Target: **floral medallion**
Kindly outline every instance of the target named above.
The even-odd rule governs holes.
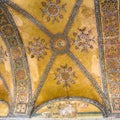
[[[52,20],[52,23],[56,22],[54,21],[59,22],[61,18],[62,20],[63,18],[63,14],[60,12],[65,11],[66,13],[66,9],[65,8],[67,4],[66,3],[61,5],[61,0],[56,0],[55,2],[52,0],[47,0],[44,2],[42,2],[42,7],[44,8],[40,8],[40,9],[42,13],[43,18],[46,14],[47,18],[47,20],[48,22]]]
[[[72,71],[72,67],[68,67],[67,64],[64,66],[61,65],[60,68],[57,68],[57,73],[55,73],[55,78],[53,79],[58,81],[57,82],[58,85],[62,83],[64,84],[63,87],[70,87],[70,83],[75,84],[75,82],[74,78],[77,78],[75,74],[76,73]]]
[[[43,57],[47,55],[47,52],[46,52],[49,48],[48,49],[47,44],[44,39],[37,38],[33,38],[35,39],[34,42],[29,42],[29,44],[28,51],[30,55],[31,53],[31,58],[37,57],[38,60],[40,60],[41,58],[45,58]]]
[[[70,46],[69,39],[68,37],[62,34],[55,34],[57,35],[53,35],[55,36],[51,38],[51,48],[55,53],[60,54],[66,53],[69,49]]]
[[[73,41],[72,40],[72,45],[76,46],[75,47],[75,49],[82,51],[80,52],[87,51],[88,53],[88,48],[93,49],[93,47],[92,43],[96,42],[95,41],[95,39],[94,41],[95,37],[91,38],[90,35],[91,31],[90,29],[87,33],[86,30],[86,28],[82,29],[79,29],[78,27],[78,32],[74,32],[73,34],[74,38],[72,39]]]
[[[54,42],[54,48],[59,51],[62,50],[64,50],[65,49],[67,44],[66,40],[62,39],[64,38],[58,38],[60,39],[56,39]]]
[[[10,25],[6,25],[2,27],[2,32],[7,36],[11,36],[11,34],[14,34],[14,28]]]

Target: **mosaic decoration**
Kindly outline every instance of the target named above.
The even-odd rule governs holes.
[[[0,48],[0,63],[4,63],[5,60],[6,62],[6,57],[8,56],[6,50],[5,52],[2,46]]]
[[[54,113],[55,113],[60,117],[64,117],[62,118],[67,117],[71,117],[69,118],[74,117],[78,116],[77,115],[77,111],[75,105],[77,104],[73,103],[73,104],[69,102],[65,102],[63,103],[59,103],[58,105],[52,104],[47,106],[47,107],[49,111],[56,110]],[[58,117],[56,116],[51,114],[53,113],[49,112],[47,113],[43,113],[40,115],[44,115],[47,119],[49,116],[53,117],[51,116]]]
[[[119,82],[120,80],[119,81],[120,75],[120,73],[118,72],[110,72],[108,77],[110,82]]]
[[[120,52],[119,34],[119,19],[118,14],[119,16],[118,9],[118,0],[102,0],[104,1],[99,1],[100,8],[101,14],[101,18],[97,18],[102,20],[102,31],[99,30],[99,34],[104,36],[102,37],[104,45],[104,50],[105,68],[108,80],[108,84],[110,91],[109,96],[110,94],[110,100],[112,104],[111,106],[112,108],[112,112],[115,113],[119,113],[120,111],[120,80],[119,78],[120,62],[119,60],[120,54],[119,50]]]
[[[68,67],[67,63],[65,66],[62,66],[61,64],[60,68],[57,68],[57,73],[55,73],[55,79],[53,80],[58,80],[57,83],[58,85],[62,83],[64,84],[63,87],[70,87],[70,83],[75,84],[75,82],[74,78],[76,78],[75,72],[72,71],[72,67]]]
[[[51,47],[54,53],[61,54],[63,54],[69,50],[70,45],[69,40],[65,35],[61,34],[56,34],[56,36],[55,34],[53,38],[52,36],[50,43],[51,41]]]
[[[72,11],[72,13],[70,17],[63,33],[53,34],[46,28],[37,20],[31,15],[26,11],[21,8],[12,2],[11,1],[7,1],[6,3],[13,8],[22,14],[26,17],[32,22],[45,33],[51,38],[50,42],[50,46],[52,50],[52,54],[53,53],[47,65],[40,81],[36,90],[34,94],[34,96],[30,104],[31,109],[29,110],[32,110],[28,112],[34,111],[35,107],[34,109],[35,106],[34,106],[37,101],[37,97],[38,98],[42,88],[46,80],[52,66],[57,55],[64,54],[64,53],[68,55],[75,63],[81,70],[84,74],[90,81],[97,91],[99,95],[100,95],[103,100],[103,101],[106,105],[108,101],[105,96],[101,89],[94,78],[93,77],[85,67],[74,55],[70,49],[70,41],[68,37],[68,32],[70,31],[72,24],[73,23],[76,16],[79,10],[80,6],[82,2],[81,0],[77,0],[74,7]],[[102,105],[97,103],[97,107],[101,109],[101,110],[104,114],[102,115],[107,116],[108,111],[106,110],[105,106],[103,107],[100,106]],[[66,88],[70,87],[74,79],[72,79],[66,84],[67,83],[63,82],[63,86],[67,87]],[[70,72],[73,76],[73,78],[75,77],[72,70]],[[96,104],[96,103],[93,99],[92,102],[95,106]],[[56,75],[62,74],[60,72],[56,72]],[[91,102],[90,98],[89,100],[88,98],[88,102]],[[61,80],[57,78],[56,80],[58,81]],[[66,67],[66,69],[67,71],[69,67]],[[62,70],[64,69],[60,67],[61,71]],[[63,80],[66,81],[68,80]],[[60,83],[62,84],[61,81]],[[65,67],[64,65],[63,67]],[[85,31],[84,32],[85,34]],[[65,86],[66,85],[68,86]]]
[[[14,47],[9,50],[11,50],[12,58],[14,59],[18,59],[22,57],[22,52],[20,47]]]
[[[110,90],[112,94],[111,95],[111,96],[116,98],[117,96],[119,99],[120,95],[120,84],[116,84],[113,82],[111,82],[110,86]]]
[[[108,72],[116,70],[120,70],[120,61],[119,63],[118,59],[114,58],[108,58],[106,62],[106,64]]]
[[[119,113],[120,109],[120,99],[119,98],[115,98],[114,100],[113,98],[113,109],[114,111],[118,111]]]
[[[25,82],[21,80],[20,79],[17,83],[17,87],[18,85],[17,89],[18,93],[17,91],[17,99],[18,103],[16,107],[15,112],[19,114],[25,114],[27,110],[27,103],[26,105],[25,101],[28,101],[28,95],[27,97],[28,91],[28,89],[27,82]]]
[[[40,8],[40,9],[42,13],[42,17],[43,17],[47,16],[46,20],[47,18],[47,22],[53,21],[52,22],[54,25],[54,22],[60,22],[60,19],[63,19],[63,12],[62,14],[63,11],[66,12],[66,8],[65,10],[67,4],[66,3],[61,5],[61,0],[55,0],[55,2],[52,0],[45,0],[47,1],[40,3],[42,4],[42,8]]]
[[[105,1],[101,3],[101,5],[102,9],[101,7],[103,14],[102,18],[103,20],[103,27],[104,31],[103,29],[104,36],[106,40],[104,41],[107,43],[116,42],[117,39],[115,38],[118,37],[119,33],[119,28],[118,24],[119,20],[115,18],[118,18],[118,1],[116,0],[103,0]],[[114,36],[114,40],[113,38]]]
[[[17,104],[17,106],[16,113],[20,113],[24,114],[26,111],[27,105],[23,103],[21,103]]]
[[[11,16],[4,4],[0,4],[0,17],[2,17],[2,19],[0,19],[0,30],[1,36],[5,42],[9,52],[10,58],[11,63],[12,67],[13,78],[16,85],[15,88],[15,96],[14,102],[12,106],[13,107],[11,113],[12,114],[27,114],[28,104],[28,100],[30,93],[31,90],[29,89],[30,87],[29,85],[30,79],[28,75],[29,72],[28,65],[25,54],[24,47],[23,47],[21,38],[13,20],[11,17]],[[1,46],[0,51],[0,55],[1,59],[0,60],[3,60],[6,55],[6,52],[3,52],[3,48]]]
[[[42,88],[45,82],[56,57],[61,55],[59,54],[64,54],[68,55],[79,68],[88,79],[98,93],[102,100],[101,104],[96,100],[82,97],[78,96],[79,100],[83,100],[94,105],[100,109],[103,115],[107,117],[109,114],[110,110],[108,102],[108,99],[91,74],[76,56],[72,52],[70,49],[71,44],[68,35],[69,32],[80,7],[82,0],[77,0],[73,9],[70,17],[63,33],[53,34],[31,15],[17,5],[10,1],[6,1],[5,0],[6,4],[0,4],[0,32],[3,40],[5,41],[10,57],[11,66],[15,89],[15,96],[13,106],[12,104],[13,109],[12,114],[16,116],[22,115],[25,116],[31,116],[34,111],[39,108],[36,104]],[[50,41],[50,46],[52,50],[52,55],[44,71],[37,88],[33,96],[32,95],[32,88],[31,84],[29,68],[24,47],[21,37],[17,28],[13,20],[11,15],[5,6],[7,5],[11,6],[13,10],[14,9],[18,11],[26,17],[51,38]],[[108,78],[113,77],[109,82],[110,87],[111,99],[113,106],[113,110],[119,111],[119,99],[118,95],[119,91],[119,84],[113,84],[112,81],[119,81],[119,79],[114,79],[113,75],[115,74],[118,77],[117,71],[119,70],[119,65],[116,64],[116,60],[118,64],[119,64],[118,58],[115,56],[119,56],[119,45],[115,46],[113,38],[117,38],[112,32],[112,30],[109,25],[114,25],[114,21],[115,19],[115,27],[118,22],[115,17],[117,17],[117,14],[113,14],[114,11],[109,14],[115,15],[108,20],[109,12],[105,9],[106,2],[103,1],[110,1],[108,0],[103,0],[102,3],[103,17],[102,19],[104,23],[103,26],[103,33],[105,40],[105,59],[106,65],[110,69],[106,69],[109,74]],[[46,0],[40,3],[43,5],[40,9],[42,13],[42,17],[47,19],[47,22],[52,22],[53,24],[57,22],[59,23],[62,18],[63,20],[63,12],[66,13],[66,3],[62,4],[61,0]],[[91,37],[92,30],[88,30],[86,27],[82,29],[78,28],[77,31],[73,33],[72,45],[81,52],[88,51],[94,49],[95,37]],[[62,86],[66,88],[70,88],[74,84],[76,83],[75,78],[77,78],[73,70],[72,66],[68,66],[68,64],[62,65],[56,70],[54,79],[58,85],[62,84]],[[27,49],[29,54],[30,54],[31,58],[35,58],[35,57],[39,60],[43,58],[47,55],[49,49],[47,44],[45,40],[40,38],[34,38],[34,41],[30,41]],[[58,110],[58,114],[64,117],[72,116],[70,115],[76,116],[77,111],[75,105],[70,103],[71,102],[66,102],[64,105],[60,104],[53,108]],[[81,108],[88,107],[88,103],[80,106]],[[52,106],[48,106],[48,109],[53,113]],[[111,4],[107,7],[113,10],[116,8],[112,8]],[[70,96],[67,94],[67,101]],[[113,30],[117,30],[113,26]],[[111,42],[108,40],[111,34],[110,38]],[[73,100],[78,98],[74,98],[70,100]],[[60,101],[60,98],[57,99]],[[64,101],[66,98],[63,98]]]
[[[81,103],[77,101],[78,102],[73,101],[65,100],[67,101],[63,101],[59,103],[52,103],[47,105],[46,108],[43,109],[46,109],[46,112],[41,112],[40,117],[51,118],[49,117],[60,118],[73,118],[78,116],[78,109],[84,109],[88,108],[89,104],[87,103]]]
[[[56,39],[54,42],[54,48],[56,51],[60,51],[65,49],[67,45],[66,39],[65,41],[63,38],[58,38],[60,39]]]
[[[89,107],[94,104],[94,105],[100,109],[103,115],[105,115],[106,114],[104,109],[102,105],[101,106],[99,102],[98,104],[98,102],[91,99],[79,97],[71,97],[67,98],[61,97],[63,98],[58,98],[50,100],[40,105],[34,110],[32,114],[36,116],[39,114],[37,113],[41,113],[41,116],[38,117],[44,117],[42,116],[46,117],[51,116],[53,119],[53,117],[57,118],[68,117],[66,118],[71,117],[77,117],[79,113],[83,113],[81,112],[86,109],[87,111],[87,108],[90,113],[90,109]],[[68,108],[74,108],[70,110],[70,109],[69,110],[65,108]],[[93,112],[92,108],[91,111],[92,112]],[[52,109],[55,108],[54,110]],[[99,111],[98,109],[97,111]],[[71,116],[70,114],[71,112]],[[62,112],[63,111],[65,112]]]
[[[44,39],[37,38],[33,38],[35,39],[34,42],[29,42],[29,45],[28,50],[31,55],[31,58],[37,57],[38,61],[39,60],[42,58],[43,60],[44,56],[48,55],[47,54],[47,50],[49,49],[47,44]]]
[[[93,49],[94,47],[93,48],[93,43],[95,43],[95,37],[92,38],[90,37],[91,31],[90,29],[87,33],[86,30],[86,28],[82,29],[78,28],[78,32],[75,32],[73,33],[74,39],[72,39],[72,45],[74,45],[76,50],[80,50],[82,52],[87,51],[88,53],[88,49]]]

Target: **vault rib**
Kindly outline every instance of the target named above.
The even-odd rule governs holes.
[[[45,27],[35,18],[33,16],[23,9],[16,4],[9,0],[5,3],[8,5],[23,15],[27,18],[32,22],[45,33],[51,37],[52,36],[54,35]]]
[[[53,53],[52,58],[51,56],[50,60],[47,65],[42,77],[40,82],[37,88],[32,101],[33,102],[31,102],[33,106],[34,104],[35,103],[37,99],[44,84],[50,70],[56,57],[56,53]]]
[[[14,88],[14,99],[12,105],[11,115],[16,114],[17,117],[17,109],[19,104],[21,104],[21,102],[19,101],[17,101],[17,96],[18,98],[20,94],[24,92],[22,91],[21,91],[18,89],[20,85],[18,84],[23,83],[24,83],[25,89],[24,91],[27,98],[27,99],[24,100],[24,104],[29,104],[27,103],[31,101],[31,81],[29,69],[28,63],[26,55],[24,46],[22,40],[21,36],[14,21],[12,16],[8,10],[5,4],[4,3],[0,3],[1,7],[4,12],[5,16],[6,16],[5,19],[7,22],[2,24],[1,28],[3,26],[7,26],[9,29],[9,26],[11,26],[10,29],[11,27],[10,32],[11,30],[12,34],[8,34],[3,31],[0,31],[0,34],[3,40],[4,41],[8,51],[8,53],[10,60],[11,67],[13,80]],[[15,56],[13,60],[13,56],[11,52],[10,53],[10,49],[17,48],[19,47],[20,48],[21,54],[19,57],[20,60],[21,58],[24,62],[24,65],[22,62],[19,64],[23,65],[22,71],[24,69],[26,72],[23,78],[18,77],[17,79],[17,76],[19,75],[16,74],[18,70],[19,73],[19,71],[15,66],[14,64],[17,59]],[[13,41],[12,44],[10,44],[10,42],[8,42],[12,37],[12,40],[14,40],[14,42]],[[27,114],[27,110],[25,110],[24,113],[25,116]],[[28,106],[29,105],[26,105],[26,109]],[[29,92],[26,92],[27,90]],[[15,43],[17,44],[13,44],[14,43]],[[21,113],[20,111],[19,114]]]
[[[8,86],[6,81],[2,74],[0,72],[0,78],[4,84],[6,89],[7,89],[8,93],[10,96],[10,103],[12,106],[12,96],[11,91]]]
[[[97,0],[94,0],[95,11],[96,13],[95,12],[96,18],[96,23],[98,24],[96,24],[98,36],[98,45],[99,55],[100,63],[102,78],[102,82],[104,94],[106,95],[108,99],[109,105],[107,106],[105,106],[109,109],[110,106],[110,101],[108,92],[108,88],[106,78],[105,68],[104,53],[103,39],[102,30],[102,25],[101,21],[100,8],[99,2],[101,1]]]
[[[51,104],[55,102],[64,101],[68,100],[71,101],[81,101],[91,104],[95,106],[102,112],[103,116],[107,116],[106,110],[105,107],[98,102],[92,99],[84,97],[77,97],[71,96],[73,97],[65,98],[67,97],[62,97],[50,100],[46,102],[45,102],[42,104],[38,106],[33,110],[31,115],[34,115],[37,111],[43,107],[49,105],[47,104]]]
[[[83,65],[74,55],[71,51],[68,51],[67,53],[70,58],[77,64],[80,69],[90,81],[91,82],[93,86],[97,91],[101,97],[105,104],[108,104],[107,98],[106,98],[105,94],[104,94],[99,86],[93,77],[87,70]]]
[[[82,0],[77,0],[77,1],[72,11],[72,13],[70,17],[68,22],[64,31],[65,34],[67,35],[72,24],[77,14],[79,9],[82,2]]]

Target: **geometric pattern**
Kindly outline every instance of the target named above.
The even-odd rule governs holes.
[[[99,26],[98,27],[99,34],[101,39],[103,40],[102,43],[104,43],[103,50],[104,48],[104,52],[101,50],[102,53],[104,53],[103,58],[104,56],[105,68],[106,76],[107,80],[108,88],[110,92],[109,93],[110,101],[112,104],[111,103],[112,112],[115,113],[120,113],[120,75],[119,77],[120,71],[120,59],[119,61],[120,55],[120,50],[119,33],[119,25],[120,27],[119,20],[119,10],[118,8],[119,4],[118,0],[98,0],[98,1],[96,5],[100,4],[99,5],[99,12],[97,16],[98,17],[97,19],[101,20],[101,23],[98,21]],[[101,29],[100,27],[101,25]]]
[[[70,87],[70,83],[73,84],[75,84],[75,80],[72,78],[76,77],[75,74],[76,73],[72,71],[72,67],[68,67],[67,63],[66,65],[62,66],[61,64],[60,68],[57,68],[57,73],[55,73],[55,78],[53,79],[58,81],[56,82],[58,85],[62,83],[64,84],[63,87],[67,87],[65,88]]]
[[[66,3],[62,5],[59,4],[61,4],[61,0],[56,0],[56,2],[55,2],[52,0],[45,0],[47,1],[40,3],[42,4],[42,8],[40,8],[40,10],[42,13],[42,17],[45,17],[47,14],[47,18],[46,18],[48,23],[49,22],[52,20],[52,24],[55,24],[53,23],[58,22],[59,23],[61,18],[62,20],[63,18],[63,16],[61,12],[63,11],[66,12],[66,8],[65,8],[67,4]]]
[[[11,66],[13,75],[14,83],[16,87],[14,89],[15,98],[14,101],[15,104],[11,105],[12,109],[13,108],[11,113],[13,114],[14,111],[14,114],[26,114],[27,112],[28,107],[28,103],[29,95],[31,94],[30,87],[29,82],[30,84],[30,78],[28,73],[29,73],[28,65],[25,54],[24,48],[22,44],[23,44],[21,38],[17,29],[13,20],[11,17],[11,15],[8,11],[6,7],[2,2],[0,5],[1,6],[0,11],[0,30],[1,36],[3,39],[5,43],[8,48],[8,51],[10,51],[9,55],[10,55]]]
[[[0,34],[8,50],[10,62],[14,84],[14,102],[10,105],[12,108],[11,114],[17,116],[21,115],[25,116],[29,116],[33,114],[38,108],[42,106],[42,104],[39,106],[34,106],[46,80],[54,61],[56,57],[62,54],[67,54],[71,59],[80,69],[88,79],[99,95],[102,99],[103,104],[89,98],[79,97],[77,99],[85,102],[90,103],[96,106],[100,109],[104,116],[109,116],[112,108],[112,113],[120,113],[120,79],[119,81],[120,76],[119,72],[120,68],[120,63],[119,59],[120,55],[119,30],[119,23],[118,0],[95,0],[96,14],[97,24],[100,54],[101,59],[101,66],[103,78],[103,92],[92,75],[86,68],[78,59],[72,52],[70,49],[71,45],[68,35],[71,26],[76,16],[81,4],[82,0],[77,0],[67,24],[63,33],[53,34],[31,15],[12,2],[10,1],[6,1],[0,0]],[[40,28],[44,32],[50,37],[50,46],[52,50],[53,54],[50,59],[46,67],[40,82],[39,83],[32,100],[32,94],[31,81],[29,67],[25,49],[18,29],[10,13],[7,8],[6,3],[18,11],[25,16]],[[54,25],[55,21],[59,23],[60,18],[62,22],[63,16],[60,11],[68,12],[66,11],[67,3],[61,5],[61,0],[57,0],[54,3],[53,0],[47,0],[49,2],[49,6],[47,2],[42,2],[42,7],[46,10],[44,11],[41,7],[40,9],[43,15],[42,18],[46,14],[48,15],[47,22],[50,22],[51,19]],[[87,51],[94,48],[95,37],[91,35],[91,28],[86,34],[86,26],[82,29],[78,28],[78,33],[74,32],[73,35],[75,38],[73,41],[72,45],[75,45],[75,48],[80,50],[80,53]],[[71,84],[77,84],[74,78],[78,79],[77,78],[74,71],[72,67],[67,64],[58,66],[56,71],[54,80],[57,80],[57,85],[61,84],[65,87],[71,89]],[[47,50],[48,48],[45,40],[38,37],[34,42],[29,42],[28,51],[32,59],[35,57],[39,60],[47,55]],[[0,52],[3,61],[6,54],[1,47]],[[56,98],[56,100],[69,100],[66,98]],[[69,99],[74,101],[77,98],[71,97],[70,99],[68,94]],[[109,106],[111,102],[111,107]],[[55,98],[53,101],[55,102]]]
[[[47,51],[46,50],[48,49],[46,41],[43,39],[40,40],[40,38],[34,38],[34,43],[30,42],[29,41],[28,53],[31,54],[31,58],[37,57],[38,61],[39,60],[42,58],[43,60],[44,56],[48,55],[47,54]]]
[[[86,33],[86,28],[81,29],[79,28],[78,27],[78,32],[74,32],[73,35],[74,36],[73,43],[72,43],[75,47],[75,49],[80,51],[81,52],[88,52],[89,50],[87,49],[93,49],[94,48],[92,44],[95,43],[95,39],[94,41],[95,38],[94,37],[90,38],[91,30],[89,30],[86,34],[85,31]]]

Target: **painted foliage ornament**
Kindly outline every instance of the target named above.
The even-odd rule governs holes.
[[[36,38],[34,38],[34,42],[29,42],[29,46],[28,49],[29,54],[31,54],[31,58],[32,58],[36,57],[39,61],[41,58],[45,58],[43,57],[47,55],[47,51],[49,48],[48,49],[47,44],[44,39]]]
[[[60,68],[57,68],[57,73],[55,75],[55,79],[53,80],[58,80],[57,83],[58,85],[62,83],[65,85],[62,87],[70,87],[70,83],[75,84],[75,80],[72,78],[77,78],[75,74],[76,73],[72,71],[72,67],[68,67],[67,64],[64,66],[61,65]]]
[[[65,8],[67,4],[66,3],[61,5],[60,6],[61,0],[54,0],[56,1],[50,0],[45,0],[47,1],[40,3],[42,4],[42,8],[40,8],[40,9],[42,13],[42,17],[45,17],[45,14],[47,16],[47,20],[48,22],[52,20],[53,25],[55,21],[58,22],[61,20],[59,19],[63,19],[62,11],[66,12],[66,9]]]
[[[92,38],[90,37],[91,31],[90,29],[87,33],[86,30],[86,28],[80,29],[78,27],[78,32],[74,32],[73,34],[74,38],[72,39],[73,41],[72,40],[72,45],[76,46],[75,47],[75,49],[80,50],[82,52],[86,51],[87,52],[88,52],[88,48],[93,49],[93,45],[91,44],[95,43],[95,39],[94,41],[95,37]]]

